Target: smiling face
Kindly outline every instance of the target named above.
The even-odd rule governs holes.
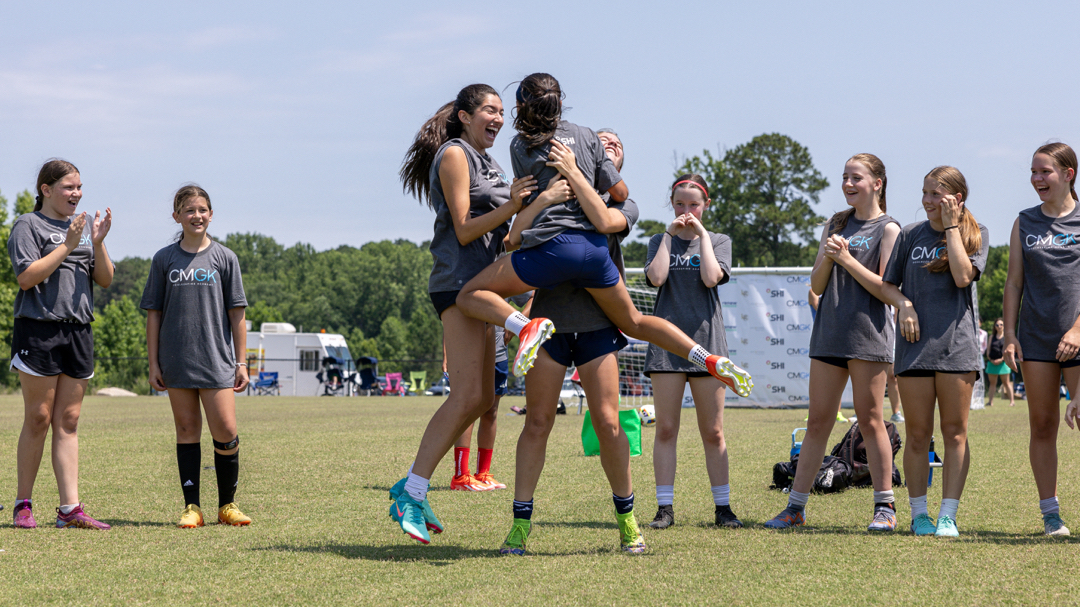
[[[598,135],[606,153],[613,163],[618,171],[621,171],[623,164],[623,147],[620,139],[615,133],[607,132],[603,132]]]
[[[496,138],[504,123],[504,110],[501,99],[497,95],[489,94],[471,115],[463,110],[458,111],[458,117],[463,127],[462,138],[469,142],[475,149],[480,150],[487,149],[493,146]]]
[[[862,163],[854,160],[850,160],[845,164],[843,176],[842,187],[847,202],[850,206],[860,208],[875,202],[876,193],[882,188],[882,179],[874,177],[868,167]]]
[[[193,196],[188,198],[182,203],[179,211],[173,213],[174,220],[181,225],[185,237],[200,237],[205,235],[214,214],[206,198],[199,196]]]
[[[961,204],[963,203],[961,194],[949,192],[944,185],[929,176],[924,178],[922,203],[928,219],[932,221],[941,221],[941,202],[944,197],[948,195],[952,195],[956,197]]]
[[[41,185],[42,203],[42,209],[48,213],[49,211],[59,217],[68,217],[74,215],[82,195],[82,186],[80,174],[72,171],[51,185],[45,184]]]
[[[1065,200],[1070,191],[1070,181],[1076,176],[1072,169],[1063,169],[1048,154],[1038,153],[1033,156],[1031,168],[1031,182],[1042,202]]]
[[[704,210],[709,206],[703,191],[695,185],[687,184],[683,184],[676,188],[673,195],[671,203],[676,217],[686,214],[691,214],[700,221]]]
[[[998,319],[994,325],[994,330],[997,335],[1003,334],[1004,328],[1004,324],[1003,320]]]

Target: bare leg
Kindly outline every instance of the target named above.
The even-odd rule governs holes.
[[[889,364],[887,372],[886,383],[891,410],[893,415],[902,414],[902,404],[900,392],[894,371],[894,364]]]
[[[1011,378],[1011,374],[1006,374],[1003,376],[1004,378],[1006,395],[1009,396],[1010,406],[1015,406],[1015,397],[1013,385]]]
[[[829,437],[835,424],[841,401],[843,391],[848,379],[848,369],[829,364],[812,358],[809,389],[809,418],[807,422],[807,431],[802,444],[796,475],[791,490],[801,493],[809,493],[827,450]]]
[[[58,376],[38,377],[19,371],[20,381],[24,403],[24,420],[17,448],[17,499],[31,499],[33,488],[43,455],[44,444],[52,421]]]
[[[853,404],[867,452],[868,463],[875,491],[888,491],[892,489],[892,446],[883,420],[883,404],[888,364],[884,363],[854,360],[850,360],[848,365],[853,391]]]
[[[687,375],[679,373],[653,373],[651,376],[656,414],[656,424],[654,430],[654,441],[653,458],[655,485],[674,485],[677,465],[677,441],[680,425],[682,399]]]
[[[52,423],[52,462],[58,486],[61,505],[79,504],[78,483],[78,437],[77,430],[83,397],[89,381],[77,379],[62,374],[57,377]]]
[[[628,336],[650,342],[667,351],[685,359],[696,344],[692,339],[667,320],[654,316],[641,314],[634,305],[621,278],[617,285],[601,289],[587,289],[609,319]]]
[[[699,432],[704,447],[706,468],[711,487],[729,484],[729,459],[723,427],[723,417],[726,392],[726,386],[714,377],[694,377],[689,379],[694,400]]]
[[[554,424],[559,394],[567,367],[555,362],[542,347],[538,354],[534,367],[526,377],[526,419],[517,445],[516,460],[516,472],[514,488],[515,500],[524,502],[532,500],[545,463],[547,439]]]
[[[1060,400],[1059,387],[1062,370],[1058,363],[1038,362],[1021,362],[1027,393],[1030,432],[1029,447],[1029,457],[1040,500],[1056,496],[1058,462],[1056,442],[1060,423]],[[1073,376],[1079,368],[1068,369]]]
[[[204,389],[198,391],[206,412],[207,423],[213,440],[222,443],[226,443],[238,437],[235,410],[235,393],[230,389]],[[232,449],[226,450],[215,448],[215,452],[224,455],[230,455],[238,452],[238,446]]]
[[[457,306],[465,316],[483,321],[493,325],[503,326],[507,318],[516,311],[504,298],[524,293],[533,288],[520,280],[514,271],[509,254],[497,260],[473,278],[462,288],[457,298]]]
[[[482,413],[490,408],[494,398],[494,341],[488,338],[489,333],[484,323],[464,316],[457,306],[450,306],[442,315],[447,353],[448,372],[453,389],[444,403],[433,416],[426,429],[413,465],[413,473],[422,478],[431,479],[437,465],[461,435]]]
[[[994,397],[997,391],[999,382],[1001,381],[1001,376],[994,374],[988,374],[988,400],[985,406],[992,406]]]
[[[918,497],[925,496],[927,492],[929,469],[929,448],[934,428],[934,414],[937,397],[935,377],[901,377],[898,381],[904,404],[906,421],[905,426],[904,473],[907,479],[909,497]]]
[[[970,410],[971,396],[975,379],[975,371],[967,374],[937,373],[935,378],[941,429],[945,451],[942,470],[942,498],[960,499],[965,485],[970,462],[970,456],[967,438],[968,417]]]
[[[498,412],[501,396],[496,394],[492,406],[487,411],[482,414],[478,421],[477,442],[478,449],[493,449],[496,437]]]
[[[579,372],[589,405],[593,427],[599,442],[601,463],[607,477],[613,493],[621,497],[629,497],[633,492],[630,469],[630,451],[628,439],[619,422],[619,408],[618,365],[615,353],[609,353],[580,366]]]

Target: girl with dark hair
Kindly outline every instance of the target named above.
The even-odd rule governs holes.
[[[427,426],[414,461],[406,477],[392,486],[390,515],[407,535],[425,544],[430,541],[429,530],[440,534],[442,527],[426,498],[430,480],[439,462],[473,422],[492,407],[494,401],[495,345],[492,330],[483,322],[465,315],[455,303],[459,291],[470,279],[494,261],[502,249],[510,218],[521,208],[522,200],[535,192],[536,181],[527,175],[509,184],[502,169],[487,152],[503,125],[503,105],[498,93],[488,85],[476,84],[463,88],[455,100],[445,105],[422,126],[407,154],[400,173],[404,188],[436,211],[435,230],[430,247],[434,261],[428,289],[433,306],[442,321],[448,373],[453,390]],[[542,198],[563,201],[571,194],[565,182],[557,182],[540,194]]]
[[[786,508],[764,526],[781,529],[805,524],[805,505],[827,449],[829,436],[836,422],[844,389],[850,379],[856,416],[865,442],[873,487],[873,513],[869,532],[893,532],[897,524],[892,486],[892,450],[883,417],[883,407],[887,375],[893,359],[894,340],[893,313],[882,299],[882,279],[900,229],[898,222],[886,214],[887,175],[883,162],[873,154],[859,153],[845,163],[842,186],[849,209],[835,214],[825,227],[811,277],[811,290],[821,296],[810,344],[809,415],[795,478]]]
[[[1016,406],[1011,378],[1011,371],[1004,359],[1004,318],[999,318],[994,322],[993,329],[986,344],[985,356],[987,360],[985,370],[987,377],[987,390],[990,396],[985,406],[991,406],[999,383],[1003,388],[1010,401],[1010,406]]]
[[[730,280],[731,244],[729,236],[709,232],[700,221],[711,202],[706,181],[698,174],[685,174],[676,178],[671,190],[670,204],[676,216],[664,232],[650,239],[645,267],[647,284],[658,288],[654,315],[667,320],[718,355],[726,356],[728,351],[718,287]],[[646,355],[644,371],[652,380],[656,418],[653,459],[658,511],[650,525],[654,529],[664,529],[675,523],[673,506],[678,434],[685,386],[688,382],[693,396],[699,431],[705,452],[705,461],[714,501],[716,526],[739,528],[742,524],[730,507],[729,460],[723,428],[723,415],[726,390],[723,383],[683,359],[650,345]]]
[[[968,418],[974,381],[982,365],[972,291],[985,266],[989,244],[987,229],[977,222],[968,207],[968,188],[963,175],[953,167],[939,166],[924,177],[922,203],[928,219],[902,228],[883,278],[883,299],[899,310],[897,327],[904,339],[896,339],[895,369],[906,413],[904,463],[912,516],[911,531],[918,536],[957,537],[956,517],[970,462],[967,438]],[[929,466],[928,453],[934,427],[935,402],[939,413],[944,446],[941,507],[936,522],[929,514],[926,499]],[[932,310],[919,317],[915,310]]]
[[[32,493],[49,428],[52,427],[52,460],[61,506],[57,509],[56,526],[62,528],[110,529],[110,525],[93,519],[84,512],[78,495],[78,423],[84,395],[93,372],[93,283],[104,288],[111,284],[114,268],[103,242],[111,228],[112,212],[107,208],[103,219],[99,210],[91,223],[85,212],[75,215],[83,193],[79,170],[67,161],[52,159],[44,164],[38,174],[34,212],[20,216],[13,224],[8,242],[8,252],[20,289],[15,298],[11,367],[18,371],[24,403],[24,421],[17,449],[18,488],[13,515],[15,528],[35,528],[37,524],[32,511]]]
[[[175,192],[172,218],[183,228],[178,241],[159,250],[153,258],[140,306],[147,311],[146,329],[150,387],[168,393],[176,430],[176,455],[185,507],[178,523],[179,528],[193,528],[205,525],[200,499],[202,404],[213,441],[218,493],[218,523],[244,527],[252,522],[239,508],[235,501],[239,475],[238,437],[234,393],[244,391],[249,381],[246,358],[246,300],[238,259],[233,252],[210,237],[207,231],[213,217],[212,203],[206,191],[197,185],[187,185]]]
[[[522,248],[486,268],[463,288],[456,302],[466,315],[494,324],[501,324],[521,339],[513,369],[514,375],[523,376],[533,364],[539,347],[556,329],[547,318],[530,319],[514,309],[502,299],[536,288],[550,288],[565,282],[587,289],[611,320],[628,336],[649,341],[696,364],[746,397],[753,385],[750,375],[725,357],[710,354],[670,323],[657,317],[643,315],[636,309],[607,250],[606,235],[626,229],[624,215],[607,206],[597,191],[607,193],[614,204],[626,200],[629,191],[594,131],[562,120],[562,92],[556,80],[548,74],[538,73],[526,77],[518,87],[516,127],[519,133],[510,144],[515,175],[531,175],[542,192],[550,183],[560,183],[559,175],[569,183],[576,198],[542,208],[522,234]]]
[[[1012,370],[1022,370],[1028,403],[1030,431],[1029,456],[1039,496],[1045,534],[1055,536],[1070,535],[1061,518],[1057,495],[1057,438],[1060,422],[1059,388],[1062,375],[1071,394],[1075,397],[1080,389],[1080,280],[1075,273],[1080,253],[1076,235],[1080,233],[1080,210],[1075,189],[1077,157],[1071,147],[1061,142],[1041,146],[1032,157],[1030,180],[1042,203],[1021,212],[1012,229],[1008,273],[1003,299],[1004,361]],[[1078,402],[1075,398],[1066,409],[1065,420],[1072,427]]]

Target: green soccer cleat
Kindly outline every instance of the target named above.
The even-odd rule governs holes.
[[[443,532],[444,526],[434,513],[428,500],[425,498],[420,505],[428,530],[437,534]],[[389,491],[390,501],[396,501],[404,492],[404,488],[407,478],[403,478],[393,485]]]
[[[940,516],[937,522],[935,536],[940,537],[954,538],[959,536],[958,528],[954,520],[947,516]]]
[[[502,546],[499,550],[499,554],[522,556],[526,554],[526,543],[531,530],[531,520],[514,518],[511,529]]]
[[[616,514],[616,517],[620,532],[621,540],[621,549],[630,554],[640,554],[646,551],[647,548],[633,512],[634,511],[624,514]]]

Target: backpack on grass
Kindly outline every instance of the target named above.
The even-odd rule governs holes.
[[[872,485],[863,438],[856,421],[833,448],[830,455],[826,456],[816,476],[812,490],[816,493],[831,493],[841,491],[849,487],[863,487]],[[797,452],[788,462],[780,462],[774,465],[772,489],[787,489],[791,487],[797,470],[799,455]],[[902,442],[893,422],[886,421],[885,426],[889,436],[893,459],[902,446]],[[892,486],[903,485],[900,473],[893,461]]]

